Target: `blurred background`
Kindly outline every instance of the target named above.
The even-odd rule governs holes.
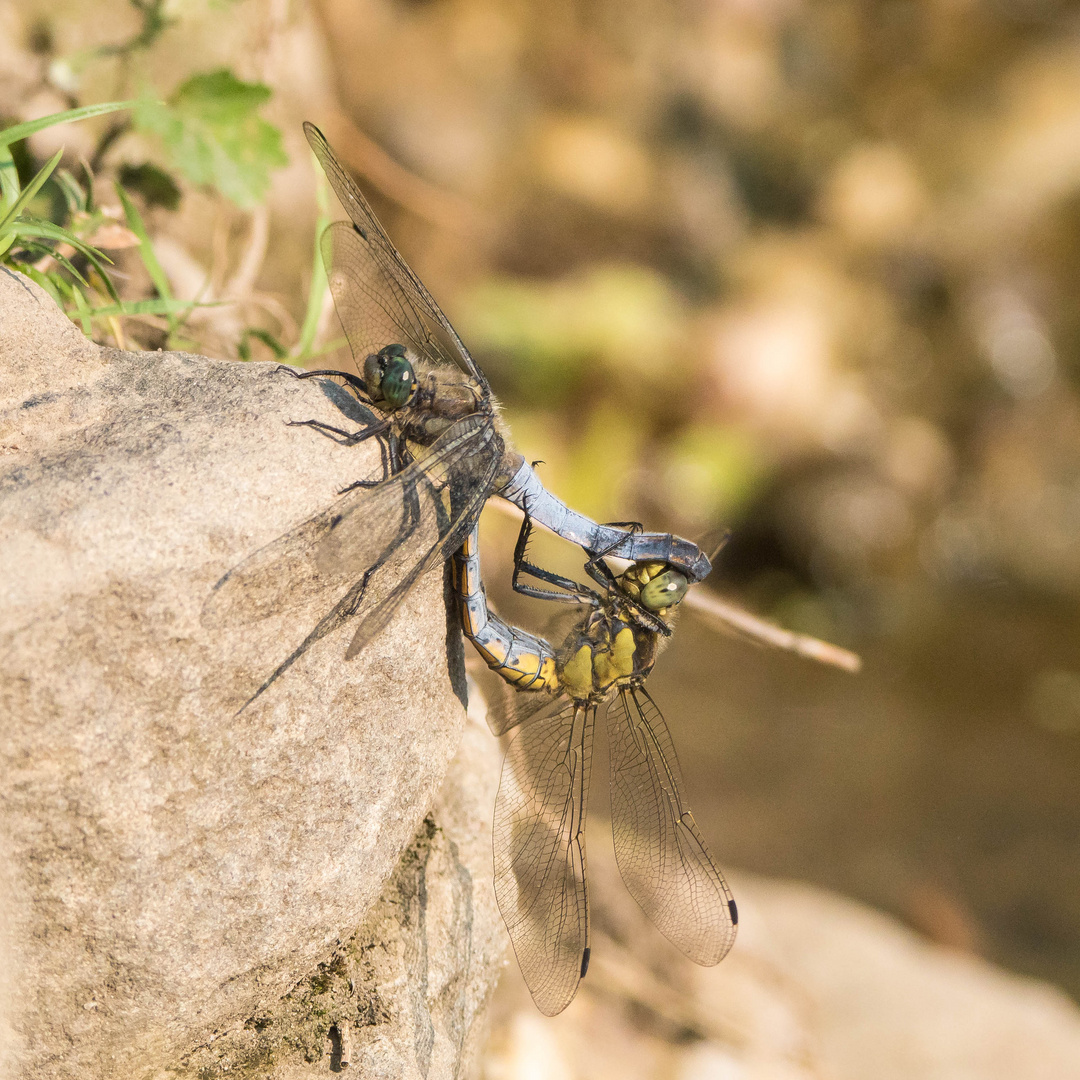
[[[441,303],[491,379],[519,447],[565,500],[598,519],[638,519],[694,538],[724,526],[734,531],[707,586],[775,621],[860,651],[866,666],[856,677],[730,639],[688,612],[649,684],[680,747],[689,795],[721,865],[822,884],[894,914],[930,939],[1056,983],[1080,999],[1080,304],[1080,9],[1057,0],[0,0],[0,121],[8,125],[84,104],[141,97],[164,99],[172,113],[120,113],[41,132],[13,149],[23,182],[57,149],[109,222],[122,297],[229,302],[174,316],[99,317],[91,330],[103,342],[340,367],[348,363],[312,254],[321,194],[299,123],[314,120],[365,186],[395,241]],[[515,522],[487,513],[484,554],[495,603],[516,619],[543,618],[505,594]],[[63,193],[46,184],[37,212],[64,221]],[[548,564],[572,570],[573,554],[553,545],[538,549]],[[123,218],[112,181],[120,179],[139,216]],[[149,258],[134,222],[153,240]]]

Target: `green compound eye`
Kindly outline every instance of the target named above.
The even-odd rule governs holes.
[[[374,402],[383,402],[392,410],[407,404],[415,389],[416,383],[414,371],[406,356],[405,346],[399,344],[390,344],[376,353],[368,355],[364,362],[364,379],[367,390]]]
[[[388,361],[381,377],[380,390],[383,398],[390,407],[395,409],[404,406],[412,396],[415,385],[415,377],[411,363],[403,357],[394,357]]]
[[[416,379],[413,373],[413,366],[402,356],[396,356],[388,364],[382,375],[382,379],[379,388],[382,392],[383,400],[392,408],[401,408],[413,394],[413,389]]]
[[[672,569],[660,574],[647,583],[641,590],[640,599],[642,606],[651,611],[659,611],[677,604],[684,598],[688,590],[688,582],[685,576]]]

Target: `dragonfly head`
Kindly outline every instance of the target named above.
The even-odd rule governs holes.
[[[672,608],[678,605],[687,593],[689,585],[687,577],[664,563],[655,561],[634,562],[619,579],[620,586],[634,601],[651,614],[662,617]]]
[[[410,401],[416,392],[418,384],[413,366],[407,357],[405,347],[399,344],[390,344],[374,354],[370,354],[364,361],[364,377],[366,386],[374,402],[382,402],[392,411],[402,407]]]

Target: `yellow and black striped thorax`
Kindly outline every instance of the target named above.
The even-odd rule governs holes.
[[[580,701],[600,701],[620,686],[640,685],[647,677],[655,661],[657,649],[657,634],[628,623],[613,610],[614,605],[605,605],[590,616],[585,626],[568,637],[558,655],[557,668],[559,685],[572,699]]]

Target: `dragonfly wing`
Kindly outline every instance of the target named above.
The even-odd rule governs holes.
[[[501,736],[522,724],[538,719],[565,706],[565,699],[542,690],[534,691],[520,689],[510,684],[493,672],[489,672],[489,677],[484,678],[484,687],[488,705],[487,720],[489,728],[495,736]]]
[[[719,962],[731,948],[736,934],[737,912],[731,892],[708,852],[705,842],[681,793],[682,783],[675,752],[664,718],[645,689],[623,690],[607,709],[611,774],[610,785],[612,822],[617,863],[627,888],[649,918],[668,939],[695,962],[709,967]]]
[[[343,582],[341,575],[332,576],[324,574],[318,564],[316,556],[320,543],[331,533],[344,507],[363,499],[376,489],[370,488],[350,493],[300,525],[261,548],[231,570],[217,582],[202,609],[201,620],[205,626],[214,627],[250,624],[271,616],[288,613]],[[385,541],[399,530],[398,522],[385,519],[377,527]],[[370,537],[371,548],[378,548],[379,538],[372,533]]]
[[[559,713],[522,726],[511,743],[504,762],[495,811],[493,838],[496,898],[511,938],[522,974],[538,1008],[546,1015],[556,1015],[570,1003],[587,968],[589,955],[589,929],[584,826],[589,780],[595,707],[567,704]]]
[[[496,450],[493,444],[488,444],[488,454],[478,454],[471,462],[470,476],[475,481],[466,502],[456,510],[446,526],[446,530],[414,564],[412,569],[399,581],[391,592],[381,598],[364,617],[351,642],[346,654],[346,660],[356,656],[388,623],[408,592],[419,578],[445,561],[461,546],[478,519],[488,496],[501,459],[501,444]]]
[[[393,555],[403,565],[402,580],[432,544],[432,534],[458,534],[462,521],[438,521],[444,513],[442,485],[466,492],[477,484],[472,500],[486,498],[501,447],[488,417],[476,416],[462,419],[438,438],[422,461],[415,462],[385,480],[348,492],[332,505],[259,550],[231,570],[216,584],[202,611],[202,622],[209,626],[244,624],[287,612],[326,592],[340,598],[371,569],[387,564]],[[472,508],[467,496],[461,495],[465,512]]]
[[[398,282],[386,273],[382,265],[373,258],[370,246],[351,224],[339,221],[329,226],[322,235],[320,245],[337,313],[361,372],[365,357],[392,343],[402,343],[426,358],[430,348],[421,319]]]
[[[355,237],[344,257],[334,252],[327,266],[335,301],[357,360],[361,365],[367,353],[399,340],[397,335],[375,341],[366,341],[374,331],[365,329],[363,322],[346,322],[346,312],[351,317],[353,308],[378,303],[391,317],[407,339],[399,343],[412,346],[417,353],[432,363],[456,364],[471,376],[488,394],[489,385],[444,314],[423,284],[393,245],[358,186],[337,160],[321,132],[313,124],[305,123],[304,128],[309,144],[342,205],[353,221],[353,229],[334,227],[333,240],[341,244],[343,233]],[[353,285],[366,295],[341,301],[342,292],[348,292]],[[356,276],[334,284],[335,271],[340,267],[342,271]],[[360,351],[353,340],[354,331],[362,343]]]

